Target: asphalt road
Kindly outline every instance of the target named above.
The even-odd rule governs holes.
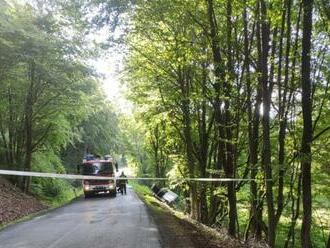
[[[159,240],[159,234],[157,228],[148,214],[144,205],[132,190],[128,190],[128,194],[123,196],[119,195],[115,198],[103,197],[99,197],[84,199],[80,199],[71,204],[28,221],[11,226],[0,232],[0,247],[3,248],[104,248],[128,248],[132,247],[145,248],[156,248],[161,247]]]

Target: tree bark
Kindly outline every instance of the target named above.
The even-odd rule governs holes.
[[[185,140],[186,158],[187,158],[189,177],[191,178],[195,178],[195,167],[194,150],[192,136],[191,118],[190,101],[189,96],[190,98],[190,83],[188,77],[189,77],[188,72],[184,68],[179,71],[179,77],[178,82],[181,88],[182,97],[181,104],[181,108],[183,116],[183,133]],[[189,183],[190,191],[191,216],[191,217],[199,222],[201,220],[200,209],[200,203],[198,195],[198,191],[196,182]]]
[[[308,248],[312,247],[310,234],[312,218],[312,205],[311,182],[311,167],[312,159],[311,148],[313,136],[312,119],[312,103],[311,80],[310,76],[311,68],[311,46],[312,24],[313,0],[303,0],[303,26],[302,49],[301,81],[302,93],[303,128],[303,132],[301,146],[302,188],[303,216],[301,234],[301,244],[303,248]]]
[[[262,54],[260,63],[262,86],[262,91],[263,113],[262,119],[263,133],[263,138],[262,163],[264,168],[266,189],[266,194],[268,217],[268,242],[271,247],[275,247],[275,218],[274,211],[273,192],[272,188],[273,184],[272,179],[271,154],[270,131],[270,115],[271,93],[270,86],[271,82],[269,82],[268,77],[268,62],[270,34],[267,12],[267,8],[266,4],[264,0],[260,0],[261,22],[261,28]]]
[[[281,98],[279,98],[279,122],[280,124],[278,138],[278,142],[279,146],[278,151],[278,159],[279,163],[278,174],[278,193],[277,202],[276,221],[276,225],[278,223],[282,213],[284,205],[284,193],[283,195],[284,187],[285,161],[285,143],[287,124],[287,115],[288,111],[287,110],[289,106],[290,102],[290,96],[288,99],[288,95],[289,89],[288,91],[289,71],[289,62],[291,42],[291,0],[287,0],[284,6],[286,15],[287,15],[286,20],[286,47],[285,62],[284,83],[283,85],[284,89],[283,94]],[[281,80],[279,76],[279,84]],[[281,89],[278,90],[281,92]]]
[[[257,183],[254,179],[256,178],[258,167],[258,152],[259,130],[260,115],[259,111],[261,102],[261,92],[260,81],[258,84],[257,89],[257,93],[254,106],[253,107],[252,94],[252,90],[250,72],[250,62],[249,39],[248,32],[247,9],[246,0],[245,5],[243,13],[244,27],[244,42],[245,74],[245,78],[247,86],[247,93],[248,115],[248,123],[249,157],[249,163],[251,179],[250,185],[251,195],[251,215],[251,223],[250,225],[252,232],[257,240],[260,240],[262,235],[262,226],[261,228],[262,217],[261,219],[262,214],[260,208],[258,208],[259,203],[258,196],[258,187]],[[245,238],[248,239],[248,231]],[[257,33],[259,33],[259,29],[257,26]],[[260,68],[257,68],[258,72],[260,72]]]
[[[233,178],[235,169],[233,164],[235,164],[234,153],[232,129],[232,119],[230,111],[230,100],[229,102],[231,87],[225,76],[225,65],[222,58],[221,51],[219,43],[220,43],[216,18],[214,10],[213,0],[207,0],[207,11],[210,28],[210,36],[212,48],[214,68],[214,72],[216,79],[215,86],[214,86],[216,95],[214,104],[215,108],[215,121],[219,129],[218,138],[219,136],[218,164],[220,160],[224,161],[223,166],[226,177]],[[227,189],[229,208],[229,226],[228,231],[229,235],[234,236],[236,235],[237,212],[236,201],[236,191],[234,182],[227,182]],[[227,1],[227,61],[228,59],[227,69],[231,79],[233,71],[232,68],[231,33],[232,26],[231,19],[231,14],[232,10],[231,1]],[[223,92],[227,100],[223,101],[220,101],[220,97]],[[220,105],[224,104],[224,110],[223,112]]]
[[[226,145],[226,150],[227,160],[225,166],[225,173],[227,178],[234,178],[235,174],[235,141],[234,143],[232,128],[233,130],[233,124],[231,110],[231,104],[230,100],[231,96],[231,84],[233,79],[234,73],[233,63],[232,58],[233,57],[232,52],[232,0],[227,0],[227,64],[227,72],[229,76],[229,80],[224,80],[225,92],[225,105]],[[235,182],[228,182],[227,187],[229,207],[229,222],[228,233],[232,236],[236,236],[237,211],[237,207],[236,202],[237,202],[236,195]]]

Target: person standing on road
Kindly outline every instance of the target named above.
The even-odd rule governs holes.
[[[126,180],[127,176],[123,173],[125,172],[123,170],[120,176],[119,183],[122,195],[124,192],[125,194],[126,196],[126,188],[127,178]]]

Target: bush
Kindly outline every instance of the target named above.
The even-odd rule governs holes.
[[[80,180],[74,180],[70,181],[65,179],[43,178],[37,177],[33,177],[31,187],[31,193],[41,200],[48,204],[53,206],[57,206],[67,202],[73,199],[82,193],[81,184]],[[45,172],[65,173],[65,169],[57,155],[49,151],[45,152],[39,152],[34,155],[33,160],[33,171]]]

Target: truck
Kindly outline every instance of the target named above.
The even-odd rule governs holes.
[[[115,172],[118,172],[118,165],[116,161],[109,155],[105,155],[104,158],[96,157],[96,159],[93,155],[89,154],[84,157],[82,164],[78,167],[78,171],[83,175],[109,177],[113,177],[113,179],[107,180],[99,179],[101,180],[93,179],[84,179],[82,182],[83,189],[85,197],[86,198],[90,197],[97,194],[101,193],[115,197],[117,193],[116,186]]]

